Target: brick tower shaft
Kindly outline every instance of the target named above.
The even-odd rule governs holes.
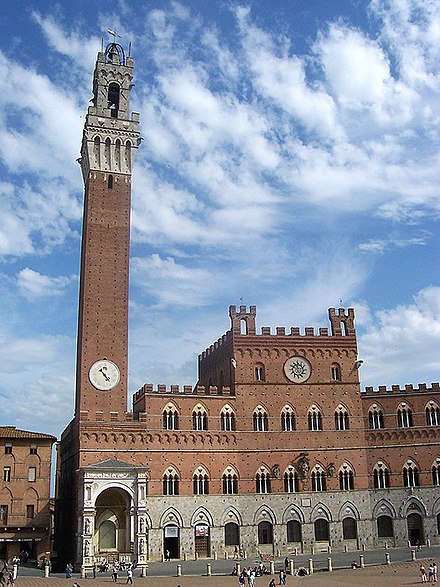
[[[81,420],[107,421],[120,419],[126,409],[128,366],[128,310],[131,180],[132,169],[139,140],[138,114],[129,115],[129,94],[132,87],[133,59],[125,56],[123,48],[115,43],[110,43],[105,52],[98,53],[93,82],[93,105],[89,107],[84,128],[80,161],[85,185],[79,309],[75,416]]]

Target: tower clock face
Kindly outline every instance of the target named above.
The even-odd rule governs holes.
[[[102,359],[95,362],[91,367],[89,371],[89,377],[90,381],[95,388],[102,391],[107,391],[112,389],[119,383],[120,377],[120,372],[118,366],[114,363],[106,359]]]
[[[294,356],[287,359],[284,365],[284,372],[287,378],[291,381],[295,383],[302,383],[308,380],[310,376],[312,371],[311,366],[308,360],[303,357],[299,356]]]

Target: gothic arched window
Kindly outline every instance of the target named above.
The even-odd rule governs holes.
[[[339,490],[354,490],[354,474],[349,464],[344,463],[341,467],[338,474],[339,480]]]
[[[193,477],[193,491],[194,495],[205,495],[209,494],[209,479],[208,475],[206,471],[203,467],[198,467],[196,471],[194,472]]]
[[[308,429],[312,431],[322,431],[323,427],[322,426],[322,416],[320,411],[316,405],[312,405],[308,412]]]
[[[163,476],[163,495],[179,495],[179,476],[177,472],[173,467],[169,467],[165,472]]]
[[[440,458],[437,458],[432,465],[432,470],[431,468],[432,474],[432,484],[435,486],[440,486]]]
[[[271,493],[271,479],[269,471],[264,467],[260,467],[257,473],[255,478],[256,484],[256,493],[265,494]]]
[[[383,462],[378,462],[373,469],[373,485],[375,489],[382,489],[389,488],[390,484],[389,479],[389,470]]]
[[[293,466],[289,466],[284,473],[284,491],[287,493],[294,493],[298,492],[299,488],[299,483],[298,476]]]
[[[236,424],[235,415],[232,409],[229,405],[225,405],[222,409],[220,416],[221,431],[236,431]]]
[[[438,405],[434,401],[430,401],[427,405],[425,411],[426,418],[426,422],[427,426],[436,426],[440,425],[440,409]]]
[[[369,429],[379,429],[384,428],[384,422],[383,411],[374,403],[369,409],[368,415],[369,421]]]
[[[178,430],[179,418],[178,412],[174,404],[169,403],[165,408],[162,414],[163,424],[163,430]]]
[[[335,430],[349,430],[349,418],[348,413],[345,407],[341,403],[337,408],[334,415],[335,423]]]
[[[293,408],[289,405],[285,405],[281,413],[281,431],[296,431],[296,419],[295,414]]]
[[[403,479],[403,483],[405,487],[414,487],[419,486],[419,472],[417,466],[409,459],[405,464],[402,471]]]
[[[253,427],[254,431],[263,432],[268,431],[268,416],[265,408],[260,405],[258,405],[253,414]]]
[[[232,467],[228,467],[223,473],[222,478],[222,493],[226,495],[238,494],[238,477],[235,471]]]
[[[311,474],[312,486],[312,491],[321,492],[326,490],[326,475],[323,469],[320,465],[316,465],[313,469]]]
[[[202,431],[206,431],[208,428],[208,419],[206,411],[204,407],[201,404],[197,405],[192,414],[192,422],[193,430]]]
[[[398,405],[397,416],[397,423],[399,428],[404,428],[413,426],[412,412],[410,407],[404,402]]]

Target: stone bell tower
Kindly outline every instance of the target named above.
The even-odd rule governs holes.
[[[80,162],[84,179],[85,191],[81,259],[81,276],[79,302],[75,416],[78,420],[105,421],[122,419],[126,410],[128,354],[128,305],[131,185],[132,169],[140,140],[138,113],[129,113],[129,98],[133,83],[133,58],[126,56],[122,46],[114,42],[109,44],[104,52],[98,53],[93,80],[93,104],[89,106],[84,127]]]

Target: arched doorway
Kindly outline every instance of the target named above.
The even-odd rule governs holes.
[[[165,558],[167,558],[167,554],[168,552],[169,558],[178,559],[180,558],[180,537],[179,528],[176,524],[172,524],[164,527],[164,539],[163,541]]]
[[[95,504],[96,515],[95,520],[94,551],[97,556],[105,558],[110,561],[120,557],[122,554],[130,555],[132,550],[130,526],[130,514],[131,498],[127,492],[118,488],[111,488],[102,492],[98,497]]]
[[[204,524],[197,524],[195,527],[195,551],[198,557],[203,557],[205,558],[210,556],[210,529],[208,525]]]
[[[407,516],[408,539],[411,545],[414,546],[424,544],[423,520],[421,515],[418,513],[412,513]]]

